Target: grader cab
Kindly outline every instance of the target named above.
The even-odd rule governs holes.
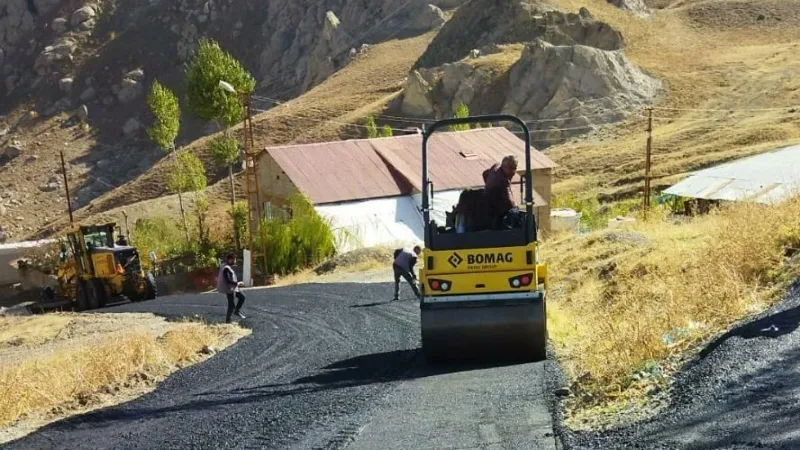
[[[138,250],[134,247],[127,245],[124,239],[114,240],[115,223],[76,227],[70,230],[61,239],[61,248],[60,259],[57,271],[58,289],[49,296],[70,299],[74,304],[76,310],[81,311],[104,307],[111,298],[123,296],[134,302],[153,299],[157,296],[156,282],[152,272],[144,272]]]

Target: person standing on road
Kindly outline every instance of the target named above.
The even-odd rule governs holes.
[[[397,301],[399,296],[400,278],[403,277],[409,284],[417,297],[420,299],[421,295],[417,286],[417,279],[413,269],[421,252],[421,247],[417,244],[412,251],[404,248],[396,249],[394,253],[393,272],[394,270],[394,294],[393,301]]]
[[[226,256],[226,259],[221,266],[217,279],[217,291],[225,294],[227,299],[227,305],[226,323],[230,323],[232,314],[236,314],[239,318],[244,319],[245,317],[241,312],[245,297],[240,290],[242,283],[237,280],[236,274],[232,267],[235,263],[235,255],[231,253]],[[234,296],[238,299],[238,303],[234,305]]]

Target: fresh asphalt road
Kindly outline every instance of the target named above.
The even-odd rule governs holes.
[[[242,324],[254,332],[211,359],[173,374],[151,393],[127,403],[58,422],[3,447],[9,449],[288,449],[416,450],[421,449],[556,449],[552,430],[550,374],[554,369],[549,362],[493,367],[428,367],[419,353],[419,312],[416,300],[386,301],[391,295],[391,284],[313,284],[248,291]],[[103,312],[152,312],[168,316],[200,315],[211,321],[224,320],[225,300],[218,294],[166,296],[152,301],[109,308]]]
[[[677,377],[668,407],[651,420],[602,433],[576,434],[567,436],[566,443],[570,449],[636,449],[673,450],[677,449],[732,450],[769,449],[773,450],[800,449],[800,321],[800,282],[791,288],[783,301],[761,314],[733,328],[706,347]]]

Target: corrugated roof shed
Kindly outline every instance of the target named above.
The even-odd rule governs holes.
[[[404,177],[386,165],[374,150],[367,140],[344,141],[275,147],[266,150],[301,192],[307,196],[316,204],[320,204],[404,195],[410,193],[412,188]]]
[[[796,145],[753,156],[693,173],[686,179],[667,189],[664,193],[691,198],[729,201],[746,200],[767,203],[780,202],[795,194],[800,193],[800,145]]]
[[[420,190],[422,175],[422,135],[415,134],[379,139],[365,139],[276,147],[266,149],[299,190],[308,196],[316,204],[350,201],[408,194],[413,189]],[[516,155],[520,163],[520,169],[524,168],[524,142],[502,126],[467,131],[435,133],[429,141],[429,176],[436,190],[461,189],[483,185],[482,172],[508,154]],[[532,169],[555,168],[555,163],[542,153],[532,148],[531,155]]]
[[[506,155],[513,154],[517,156],[520,170],[525,168],[524,142],[504,127],[494,127],[457,132],[434,133],[428,143],[428,174],[436,190],[461,189],[483,185],[482,172],[495,163],[499,163]],[[409,135],[394,139],[374,140],[372,144],[380,155],[408,179],[419,190],[422,177],[422,165],[421,161],[422,139],[421,135]],[[556,164],[537,149],[531,149],[531,164],[533,169],[554,168]]]

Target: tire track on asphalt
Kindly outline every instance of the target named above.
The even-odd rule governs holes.
[[[43,450],[53,448],[174,449],[269,448],[278,450],[291,448],[313,436],[323,448],[333,448],[357,430],[359,413],[400,379],[416,346],[418,331],[412,326],[410,316],[400,308],[385,311],[350,307],[378,297],[386,291],[387,286],[351,284],[278,288],[248,292],[243,324],[254,332],[208,360],[177,372],[161,383],[155,391],[133,401],[56,423],[5,446],[9,450]],[[107,308],[106,312],[152,312],[170,317],[205,316],[212,322],[223,322],[226,306],[217,296],[200,294],[165,297],[150,301]]]

